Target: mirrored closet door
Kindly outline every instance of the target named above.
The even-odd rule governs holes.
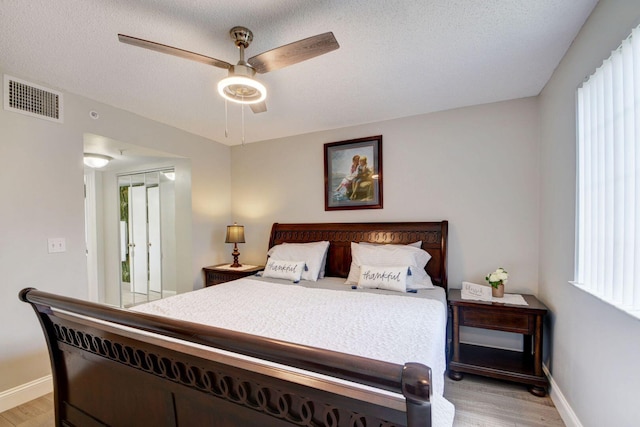
[[[174,178],[175,174],[173,168],[118,176],[118,189],[120,212],[120,259],[121,267],[120,306],[126,307],[162,298],[165,294],[163,273],[166,269],[163,264],[163,246],[169,243],[174,233]]]

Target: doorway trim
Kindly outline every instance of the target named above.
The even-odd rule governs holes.
[[[99,288],[100,276],[99,272],[98,253],[98,224],[97,217],[98,213],[97,204],[97,197],[96,193],[97,189],[97,176],[95,170],[84,170],[84,191],[85,195],[84,199],[85,207],[85,231],[87,264],[88,296],[89,301],[96,302],[100,301]]]

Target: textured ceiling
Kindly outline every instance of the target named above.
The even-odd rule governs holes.
[[[246,143],[491,102],[538,95],[598,0],[253,0],[246,2],[219,0],[0,0],[0,69],[19,78],[100,101],[228,145],[241,144],[241,107],[230,103],[228,110],[229,138],[225,138],[225,106],[214,85],[227,74],[225,70],[117,42],[118,32],[211,56],[235,64],[239,54],[229,37],[228,29],[239,24],[253,30],[255,40],[247,50],[247,57],[313,35],[333,30],[341,49],[301,63],[257,77],[268,87],[268,112],[256,115],[245,107]]]

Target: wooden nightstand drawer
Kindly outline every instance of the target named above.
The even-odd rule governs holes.
[[[232,269],[228,268],[228,264],[221,264],[221,265],[205,267],[203,268],[205,279],[205,286],[207,287],[253,275],[264,269],[264,266],[248,266],[251,268],[243,267],[245,268]]]
[[[530,316],[526,314],[504,311],[500,312],[492,310],[480,309],[473,307],[461,307],[460,314],[460,325],[474,327],[499,330],[518,333],[527,334],[531,333]]]
[[[236,275],[231,275],[225,272],[211,271],[205,271],[206,276],[205,280],[206,286],[209,286],[229,281],[234,280],[239,277]]]

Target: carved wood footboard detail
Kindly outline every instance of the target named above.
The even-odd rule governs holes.
[[[401,366],[252,336],[154,316],[143,315],[29,289],[20,292],[21,300],[31,303],[42,325],[49,348],[54,380],[57,425],[117,426],[122,425],[186,426],[201,425],[232,426],[270,426],[291,425],[328,427],[349,426],[431,426],[431,370],[425,366],[411,363]],[[400,398],[377,397],[369,399],[358,393],[368,393],[337,383],[300,379],[300,373],[269,364],[248,370],[245,358],[241,363],[230,363],[238,353],[307,371],[358,382],[397,393]],[[225,356],[206,356],[214,351],[222,350]]]
[[[205,366],[202,360],[189,361],[177,360],[175,355],[168,355],[160,349],[154,351],[139,348],[134,344],[111,338],[104,338],[75,328],[53,323],[55,333],[60,351],[72,352],[78,349],[146,373],[266,414],[302,426],[317,426],[336,427],[341,425],[390,427],[396,425],[389,421],[364,415],[338,406],[317,401],[283,387],[274,389],[273,384],[257,382],[252,376],[242,372],[230,376],[228,366],[215,370]]]

